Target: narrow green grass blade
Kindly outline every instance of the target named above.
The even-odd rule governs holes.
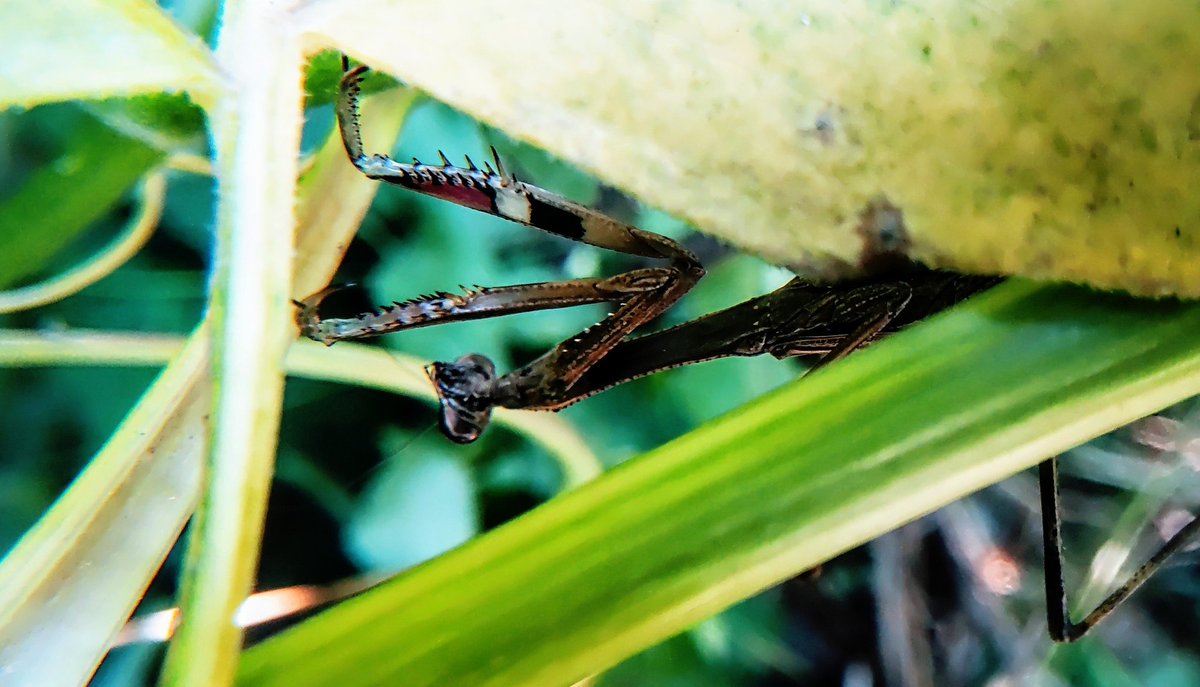
[[[0,329],[0,367],[39,366],[154,366],[164,364],[182,348],[185,339],[177,336],[79,330],[51,333]],[[423,371],[428,361],[367,345],[344,342],[333,349],[301,338],[292,345],[285,360],[289,376],[356,385],[426,400],[436,408],[438,398]],[[559,462],[567,485],[574,487],[593,479],[603,471],[600,461],[576,430],[561,415],[497,408],[493,418],[493,424],[506,427],[540,445]]]
[[[746,406],[374,591],[369,592],[250,650],[244,657],[239,683],[246,685],[566,685],[615,663],[772,584],[1048,456],[1200,391],[1200,306],[1099,295],[1079,289],[1012,282],[956,310]]]
[[[0,564],[0,683],[7,685],[77,685],[86,682],[138,601],[192,512],[200,488],[209,403],[207,388],[201,384],[207,358],[206,334],[196,334],[135,407],[97,456]],[[0,358],[20,344],[0,343]]]
[[[153,234],[158,225],[166,195],[166,176],[161,170],[147,175],[142,182],[140,207],[125,229],[105,247],[92,256],[63,272],[38,283],[15,289],[0,292],[0,314],[29,309],[61,300],[80,291],[110,274],[135,255],[145,244]]]
[[[104,216],[121,197],[164,156],[161,152],[90,119],[74,133],[63,159],[58,163],[40,168],[17,190],[0,204],[0,244],[5,245],[5,255],[0,261],[0,289],[8,288],[31,276],[43,271],[55,256],[84,232],[92,222]]]

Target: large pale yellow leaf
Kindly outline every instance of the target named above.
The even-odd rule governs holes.
[[[155,3],[145,0],[0,0],[0,108],[16,105],[27,106],[56,101],[164,91],[188,90],[203,104],[208,104],[217,86],[217,74],[209,52],[199,38],[180,29]]]
[[[646,0],[634,3],[465,0],[316,0],[301,10],[297,19],[323,40],[515,135],[547,148],[699,227],[781,263],[838,273],[861,260],[864,228],[892,233],[906,226],[914,255],[933,265],[1079,281],[1141,293],[1200,295],[1200,193],[1200,69],[1200,5],[1172,0],[1125,3],[1109,0],[914,1]]]

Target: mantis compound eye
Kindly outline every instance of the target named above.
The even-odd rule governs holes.
[[[441,411],[439,422],[443,434],[455,443],[466,444],[475,441],[486,427],[490,419],[491,410],[495,404],[491,397],[492,387],[496,377],[495,366],[486,356],[471,354],[462,357],[452,363],[435,362],[426,369],[439,397]]]

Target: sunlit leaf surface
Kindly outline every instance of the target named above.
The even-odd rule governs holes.
[[[0,45],[5,59],[0,60],[0,109],[14,105],[26,106],[71,99],[90,99],[167,90],[189,90],[203,103],[209,102],[217,87],[217,75],[209,53],[198,38],[181,30],[153,3],[137,0],[49,0],[34,3],[6,0],[0,3]]]
[[[1196,114],[1200,72],[1177,67],[1200,60],[1200,6],[1173,0],[965,3],[947,0],[901,3],[862,0],[807,3],[722,1],[614,3],[596,1],[497,3],[486,0],[434,3],[417,0],[324,0],[308,4],[300,15],[307,26],[349,53],[519,137],[536,143],[718,236],[777,262],[837,274],[862,261],[866,235],[908,229],[913,255],[929,263],[969,270],[1078,281],[1140,293],[1200,295],[1200,196],[1192,192],[1200,180]]]

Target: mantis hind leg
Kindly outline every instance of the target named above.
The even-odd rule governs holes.
[[[1039,465],[1039,482],[1042,510],[1046,600],[1049,634],[1054,641],[1062,643],[1074,642],[1084,636],[1125,601],[1175,553],[1200,538],[1200,519],[1194,519],[1172,537],[1122,584],[1079,622],[1071,621],[1063,571],[1064,556],[1061,535],[1061,520],[1059,502],[1059,478],[1056,458],[1052,458]]]

